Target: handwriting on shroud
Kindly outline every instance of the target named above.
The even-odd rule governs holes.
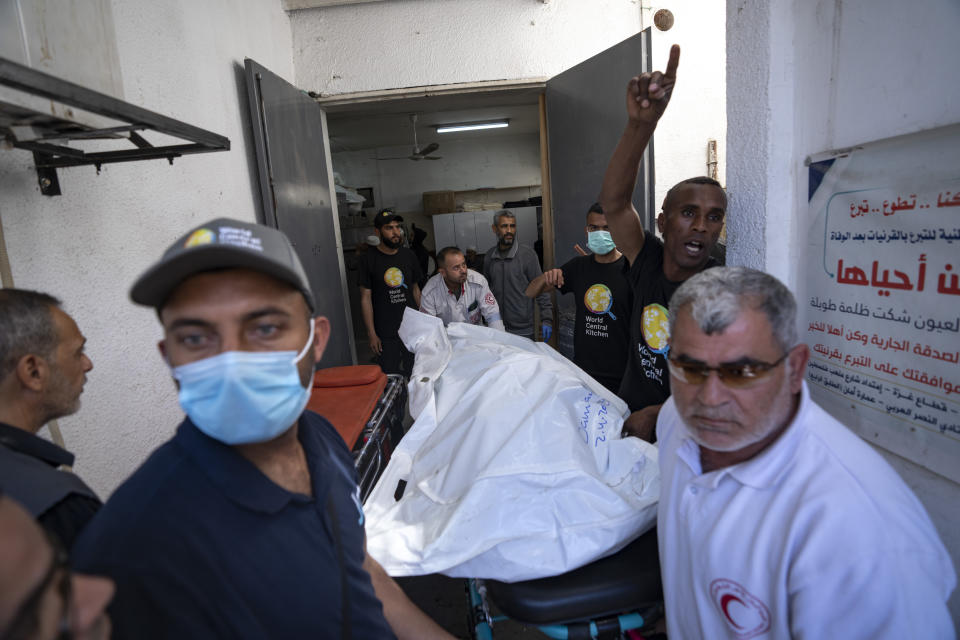
[[[891,279],[890,269],[883,269],[881,274],[878,259],[871,262],[871,277],[868,279],[864,270],[856,266],[848,266],[845,270],[843,258],[838,260],[836,279],[838,284],[861,286],[870,286],[879,289],[878,295],[889,296],[891,290],[910,290],[923,291],[925,286],[926,270],[926,254],[920,254],[915,283],[911,281],[910,275],[903,271],[893,270]],[[956,273],[951,273],[953,269],[953,264],[946,264],[943,272],[937,276],[937,293],[951,295],[960,295],[960,276]]]
[[[911,389],[903,389],[894,384],[890,384],[869,376],[843,370],[836,366],[814,360],[809,361],[807,378],[811,383],[840,394],[878,411],[922,425],[928,425],[942,433],[960,434],[960,412],[955,401],[948,402]]]
[[[885,216],[890,216],[903,211],[912,211],[918,209],[930,209],[934,205],[924,202],[919,202],[916,194],[911,194],[905,198],[899,196],[894,200],[884,200],[880,203],[866,199],[859,202],[851,202],[850,207],[850,218],[882,213]],[[945,191],[938,194],[936,208],[955,207],[960,207],[960,192]]]

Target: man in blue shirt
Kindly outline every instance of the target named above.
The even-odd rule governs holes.
[[[342,439],[326,420],[305,410],[314,369],[331,333],[326,317],[314,317],[314,298],[305,273],[286,236],[273,228],[220,218],[195,229],[176,242],[132,286],[133,301],[156,308],[165,333],[159,347],[177,382],[180,402],[187,415],[174,437],[160,448],[113,495],[78,541],[74,554],[77,568],[114,578],[118,590],[110,611],[117,638],[393,638],[450,637],[418,610],[366,552],[362,512],[351,457]]]

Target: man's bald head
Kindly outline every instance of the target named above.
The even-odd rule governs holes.
[[[20,607],[41,582],[53,559],[53,551],[40,528],[24,508],[8,496],[0,494],[0,634],[4,633]]]
[[[76,640],[99,640],[109,638],[111,626],[105,610],[114,593],[114,586],[111,580],[102,577],[71,574],[64,557],[57,552],[43,531],[20,504],[0,492],[0,638],[13,631],[14,637],[45,638],[57,637],[63,622],[68,621],[70,636]]]

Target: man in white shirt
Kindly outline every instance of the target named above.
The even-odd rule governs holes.
[[[765,273],[741,267],[717,267],[690,277],[671,298],[669,366],[673,396],[666,402],[657,422],[661,484],[658,527],[668,635],[672,638],[955,638],[946,602],[956,585],[956,574],[947,553],[922,505],[890,466],[871,447],[812,402],[804,378],[810,350],[797,337],[795,299],[782,283]]]
[[[475,271],[468,269],[464,254],[459,248],[450,246],[443,249],[437,254],[438,273],[427,282],[421,295],[420,311],[441,318],[445,326],[451,322],[462,322],[479,325],[482,317],[488,327],[502,331],[505,330],[498,303],[490,290],[486,278]]]

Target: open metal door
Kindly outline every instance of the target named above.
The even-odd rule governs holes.
[[[576,255],[572,245],[585,243],[584,229],[586,213],[591,204],[597,201],[608,162],[626,124],[625,102],[628,78],[651,70],[650,28],[546,81],[546,110],[549,153],[550,189],[555,248],[555,266],[560,266]],[[653,140],[645,152],[640,175],[634,194],[634,204],[647,230],[652,232],[654,228],[655,208],[653,200]],[[560,298],[572,302],[567,295]]]
[[[325,112],[315,101],[295,87],[252,60],[245,59],[245,68],[254,140],[258,164],[264,223],[279,229],[289,237],[308,275],[317,305],[317,313],[330,319],[332,333],[322,360],[318,364],[321,368],[356,364],[356,355],[342,250]]]

